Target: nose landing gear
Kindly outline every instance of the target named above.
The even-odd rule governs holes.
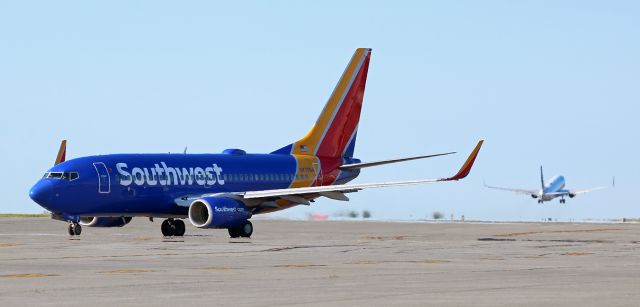
[[[82,229],[81,225],[75,222],[71,223],[70,223],[68,227],[68,234],[71,236],[78,236],[81,234],[82,230]]]
[[[162,234],[165,236],[183,236],[185,232],[185,223],[181,220],[175,220],[170,218],[163,221],[161,227]]]

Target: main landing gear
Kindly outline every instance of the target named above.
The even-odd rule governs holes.
[[[171,218],[163,221],[161,227],[162,234],[165,236],[183,236],[185,232],[185,223],[181,220],[175,220]]]
[[[82,230],[82,229],[81,225],[75,222],[73,222],[69,224],[68,229],[68,234],[71,236],[78,236],[81,234]]]
[[[565,204],[566,202],[566,200],[565,199],[561,199],[558,201],[562,204]]]
[[[239,226],[231,228],[228,228],[228,231],[231,238],[235,238],[242,237],[248,238],[252,235],[253,229],[252,223],[249,221],[247,221]]]

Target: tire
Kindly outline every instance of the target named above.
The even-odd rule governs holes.
[[[239,229],[240,236],[243,237],[250,238],[253,232],[253,227],[251,222],[250,221],[246,221],[246,223],[240,228]]]
[[[68,227],[68,233],[70,236],[74,236],[75,235],[75,231],[73,225],[74,224],[69,224]]]
[[[240,234],[237,228],[228,228],[228,232],[230,237],[232,238],[236,238],[240,237]]]
[[[174,234],[174,228],[168,220],[166,220],[162,222],[161,229],[163,236],[173,236]]]
[[[78,236],[81,234],[82,230],[82,226],[79,224],[74,224],[73,230],[74,228],[74,233],[77,237]]]
[[[173,227],[174,225],[174,235],[177,236],[184,236],[185,230],[185,225],[184,221],[180,220],[174,220]]]

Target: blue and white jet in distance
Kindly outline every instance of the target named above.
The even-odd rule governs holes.
[[[535,199],[538,199],[538,203],[542,204],[546,201],[550,201],[556,198],[560,197],[559,202],[564,204],[566,202],[565,197],[573,198],[575,196],[589,192],[606,188],[603,186],[589,189],[577,190],[569,190],[565,189],[565,180],[564,176],[556,176],[552,178],[545,184],[543,173],[543,169],[541,165],[540,169],[541,189],[539,190],[516,189],[500,187],[485,185],[488,188],[509,191],[530,196]],[[615,186],[615,178],[613,184]]]
[[[362,162],[353,155],[363,99],[371,49],[361,48],[356,51],[316,122],[302,139],[267,154],[249,154],[239,149],[228,149],[219,154],[140,154],[116,154],[81,157],[66,161],[66,141],[62,142],[53,168],[49,169],[30,191],[30,198],[52,213],[52,218],[69,222],[69,235],[79,235],[83,225],[93,227],[121,227],[130,222],[133,217],[165,218],[160,228],[164,236],[182,236],[185,232],[185,223],[181,220],[187,218],[195,227],[227,229],[231,237],[250,237],[254,229],[249,219],[254,215],[286,209],[298,205],[308,205],[319,197],[348,201],[346,194],[370,188],[411,185],[460,180],[468,175],[482,145],[481,140],[456,175],[447,178],[360,184],[347,184],[359,175],[360,169],[386,164],[452,154],[446,153],[372,162]],[[291,122],[292,118],[273,117],[269,120],[286,120]]]

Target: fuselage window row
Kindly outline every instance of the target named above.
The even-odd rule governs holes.
[[[308,174],[300,174],[296,175],[290,174],[235,174],[222,174],[224,182],[286,182],[294,180],[303,180],[311,178]],[[160,180],[165,181],[170,180],[171,176],[167,176],[166,174],[149,176],[139,173],[135,175],[135,179],[139,181],[147,180],[156,181]],[[186,175],[175,177],[184,180],[188,180],[192,181],[201,180],[205,180],[210,181],[215,180],[215,177],[206,175],[184,174]],[[123,175],[117,174],[116,176],[118,180],[127,182],[132,180],[132,176]]]

